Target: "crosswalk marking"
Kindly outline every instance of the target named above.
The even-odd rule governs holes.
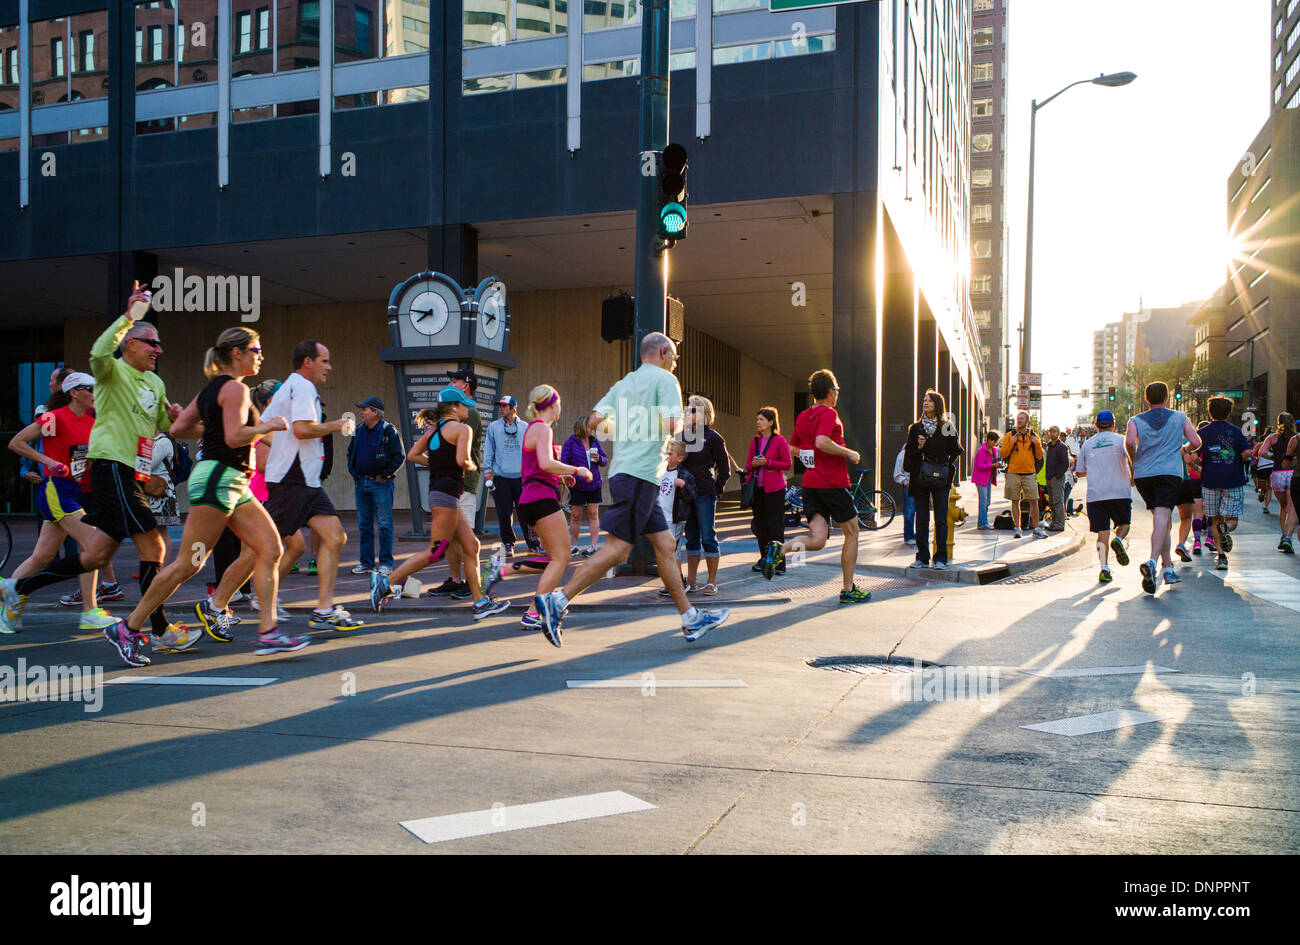
[[[567,688],[632,688],[639,689],[644,687],[665,688],[738,688],[747,687],[746,683],[739,679],[663,679],[646,677],[634,679],[622,678],[591,680],[566,680]]]
[[[1216,571],[1209,572],[1225,581],[1229,585],[1252,595],[1300,613],[1300,581],[1292,576],[1273,569],[1234,569],[1226,572]]]
[[[1050,678],[1066,678],[1134,674],[1144,674],[1149,671],[1155,673],[1175,673],[1179,670],[1158,666],[1136,665],[1132,666],[1122,666],[1044,670],[1022,670],[1028,675]]]
[[[401,826],[427,844],[471,837],[655,809],[654,805],[621,791],[613,791],[520,805],[495,805],[489,809],[401,822]]]
[[[124,675],[107,680],[105,684],[189,685],[204,686],[226,686],[231,687],[262,686],[277,681],[279,677],[230,677],[208,676],[140,676]]]
[[[1112,711],[1021,726],[1021,728],[1072,737],[1107,731],[1159,721],[1162,717],[1143,712],[1131,710],[1112,710]]]

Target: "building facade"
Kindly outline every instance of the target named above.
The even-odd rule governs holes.
[[[511,290],[510,353],[520,361],[503,388],[521,400],[543,380],[559,386],[570,413],[582,412],[628,367],[628,345],[600,341],[600,303],[613,289],[634,289],[636,192],[642,165],[637,143],[640,12],[634,2],[586,2],[580,23],[563,0],[364,0],[332,4],[306,0],[160,0],[139,5],[76,0],[0,0],[0,143],[0,428],[25,426],[53,363],[84,367],[90,342],[122,308],[132,282],[175,273],[256,277],[260,286],[259,329],[270,376],[287,375],[292,344],[312,336],[329,345],[335,367],[321,393],[332,416],[371,393],[396,402],[393,372],[376,354],[390,343],[385,310],[392,286],[428,267],[465,285],[494,274]],[[968,446],[984,424],[987,389],[968,280],[971,0],[898,0],[773,14],[756,0],[677,0],[672,4],[670,138],[689,149],[689,237],[668,253],[669,290],[686,305],[682,388],[712,397],[733,456],[744,452],[758,407],[776,405],[788,430],[813,369],[835,369],[848,441],[887,488],[894,455],[927,387],[942,392]],[[197,309],[156,314],[165,349],[159,369],[173,399],[185,402],[199,389],[202,352],[239,314]],[[340,508],[352,508],[352,484],[337,471],[326,485]],[[25,509],[22,487],[5,468],[4,502]]]
[[[1271,59],[1271,103],[1274,116],[1279,110],[1300,108],[1300,0],[1272,0],[1270,55]]]
[[[972,303],[980,336],[980,355],[988,382],[990,401],[988,415],[1003,424],[1010,409],[1006,396],[1010,388],[1009,339],[1008,329],[1009,225],[1006,200],[1007,142],[1007,82],[1008,0],[973,0],[972,17],[971,257]]]

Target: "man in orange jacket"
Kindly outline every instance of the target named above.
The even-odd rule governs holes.
[[[1011,502],[1016,538],[1022,537],[1020,504],[1022,500],[1028,502],[1034,538],[1047,538],[1046,531],[1040,526],[1038,496],[1037,465],[1045,457],[1042,443],[1029,426],[1029,417],[1027,411],[1020,411],[1017,415],[1015,428],[1006,434],[999,445],[999,456],[1006,458],[1005,497]]]

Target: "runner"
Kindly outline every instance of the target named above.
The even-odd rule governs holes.
[[[470,523],[462,516],[458,500],[464,487],[464,472],[477,468],[472,458],[472,431],[466,421],[471,412],[477,409],[473,400],[457,387],[449,386],[439,390],[437,408],[420,411],[417,421],[425,430],[407,455],[408,460],[429,469],[430,544],[428,551],[412,554],[389,576],[377,571],[371,573],[371,604],[374,612],[380,612],[387,598],[398,594],[408,578],[445,555],[452,542],[458,542],[465,553],[465,571],[474,601],[471,614],[477,621],[508,609],[509,601],[493,601],[483,590],[478,569],[479,542]]]
[[[784,563],[786,554],[795,546],[804,552],[821,550],[828,541],[831,521],[841,529],[843,536],[841,555],[842,587],[838,602],[853,604],[869,601],[871,592],[857,589],[853,580],[858,550],[859,524],[849,489],[850,483],[846,460],[858,465],[861,456],[844,445],[843,426],[835,409],[840,389],[835,375],[830,370],[819,370],[810,376],[808,383],[815,405],[797,415],[789,446],[797,450],[805,469],[802,486],[810,537],[784,543],[770,542],[763,564],[763,576],[769,580]]]
[[[1293,471],[1291,463],[1287,457],[1287,446],[1296,433],[1294,418],[1290,413],[1284,412],[1277,416],[1277,430],[1266,437],[1257,450],[1262,465],[1265,456],[1272,462],[1268,488],[1277,497],[1279,505],[1278,516],[1280,535],[1278,550],[1288,554],[1294,553],[1287,525],[1290,512],[1289,494]]]
[[[607,420],[601,429],[616,440],[609,481],[611,503],[602,517],[601,525],[608,537],[599,550],[582,564],[564,587],[534,598],[547,640],[556,647],[562,646],[561,624],[569,603],[611,569],[626,560],[635,541],[644,534],[653,544],[660,578],[669,589],[681,616],[681,629],[688,643],[696,641],[729,618],[730,610],[703,611],[688,602],[674,556],[674,541],[658,501],[660,483],[667,466],[666,450],[669,439],[682,429],[683,408],[680,388],[671,371],[677,357],[676,345],[663,333],[653,331],[642,340],[639,351],[641,366],[618,381],[593,409]]]
[[[1271,454],[1263,450],[1263,443],[1272,433],[1272,427],[1265,429],[1263,436],[1259,438],[1252,450],[1253,472],[1258,500],[1263,504],[1262,514],[1269,514],[1272,495],[1270,487],[1270,480],[1274,465],[1273,459]]]
[[[518,509],[523,524],[534,529],[549,560],[549,564],[539,579],[536,596],[547,595],[557,588],[571,558],[567,524],[561,502],[561,484],[571,486],[579,479],[589,483],[593,477],[589,468],[559,462],[560,446],[554,443],[552,427],[561,414],[561,402],[558,391],[543,383],[531,391],[525,413],[529,421],[523,435],[521,469],[522,487]]]
[[[1202,489],[1205,515],[1210,525],[1209,533],[1216,536],[1216,570],[1228,570],[1227,552],[1231,551],[1233,542],[1230,532],[1234,530],[1244,509],[1244,491],[1247,480],[1241,457],[1249,454],[1251,447],[1240,429],[1226,421],[1233,407],[1232,399],[1214,396],[1207,405],[1213,421],[1197,431],[1203,440],[1200,452],[1202,464]]]
[[[1179,498],[1179,527],[1178,540],[1174,551],[1184,563],[1191,562],[1192,554],[1201,555],[1201,539],[1203,507],[1201,460],[1201,452],[1185,444],[1182,451],[1185,476]],[[1190,553],[1186,546],[1188,534],[1194,535],[1194,546]],[[1203,420],[1197,427],[1198,433],[1209,423]]]
[[[137,280],[126,311],[93,343],[89,364],[96,381],[97,416],[91,432],[87,455],[96,508],[84,520],[95,529],[78,556],[50,563],[31,576],[4,584],[5,607],[0,612],[0,626],[14,626],[32,592],[105,565],[128,536],[139,552],[139,583],[142,594],[148,590],[162,565],[163,539],[143,488],[149,477],[153,439],[159,430],[168,431],[182,408],[166,399],[165,386],[154,370],[163,351],[156,326],[140,320],[150,310],[151,294],[141,290]],[[199,636],[181,623],[170,624],[161,606],[150,615],[155,645],[165,649],[187,649]],[[145,641],[141,636],[124,639],[116,635],[120,623],[103,632],[129,666],[144,666],[149,662],[142,652]]]
[[[317,384],[323,383],[332,369],[329,350],[314,338],[297,343],[291,354],[294,371],[275,393],[267,407],[266,415],[285,418],[289,425],[287,435],[273,437],[265,475],[268,486],[267,509],[285,545],[279,567],[279,579],[282,583],[307,546],[299,532],[305,525],[320,537],[318,579],[319,594],[318,605],[310,614],[309,628],[352,632],[363,624],[334,603],[334,592],[341,552],[346,542],[346,534],[321,481],[325,450],[322,439],[336,433],[351,437],[356,422],[346,417],[323,423]],[[269,599],[257,594],[263,610],[270,610]]]
[[[1132,461],[1134,482],[1152,515],[1151,558],[1140,566],[1143,590],[1154,595],[1162,575],[1157,570],[1157,558],[1164,565],[1163,580],[1170,585],[1181,581],[1174,568],[1170,548],[1170,535],[1173,509],[1178,503],[1183,481],[1181,453],[1184,439],[1197,451],[1202,442],[1186,414],[1165,408],[1169,388],[1163,381],[1148,384],[1144,394],[1147,409],[1130,419],[1126,432],[1126,449]]]
[[[228,525],[257,556],[254,581],[264,599],[274,599],[281,546],[270,516],[249,489],[251,447],[259,438],[278,430],[287,430],[286,418],[276,415],[261,423],[250,403],[249,391],[241,379],[258,374],[263,360],[258,333],[239,327],[225,330],[206,354],[204,372],[210,381],[180,414],[172,426],[182,431],[202,429],[203,459],[193,467],[187,482],[190,507],[176,558],[161,572],[131,614],[117,626],[118,638],[138,637],[145,615],[172,595],[179,586],[199,571],[212,548]],[[260,614],[257,655],[266,655],[303,649],[311,639],[291,637],[279,630],[270,607]],[[217,639],[228,643],[232,637],[212,634]]]
[[[1075,470],[1078,477],[1087,479],[1086,506],[1090,530],[1097,534],[1097,552],[1100,565],[1099,583],[1110,583],[1113,579],[1108,561],[1108,547],[1114,550],[1117,563],[1125,567],[1129,562],[1126,538],[1130,529],[1131,514],[1132,463],[1125,450],[1124,438],[1114,431],[1115,420],[1112,411],[1106,410],[1098,414],[1096,420],[1097,433],[1080,447]],[[1115,538],[1108,538],[1112,523],[1115,527]]]
[[[1284,535],[1287,540],[1287,547],[1292,547],[1292,536],[1300,522],[1300,477],[1293,475],[1297,459],[1300,459],[1300,431],[1291,437],[1287,445],[1284,456],[1293,473],[1290,478],[1289,493],[1289,512],[1288,521],[1284,528]]]
[[[8,581],[16,581],[38,571],[55,558],[66,536],[84,544],[92,537],[94,530],[84,522],[85,511],[81,502],[82,491],[80,482],[87,470],[87,450],[94,419],[94,379],[85,373],[71,373],[62,381],[61,388],[72,397],[67,405],[47,412],[11,439],[8,448],[45,471],[45,477],[37,492],[38,538],[31,555],[16,568]],[[90,571],[80,576],[82,608],[78,631],[99,633],[117,620],[96,604],[96,571]],[[7,626],[0,618],[0,632],[17,632],[18,626]],[[29,444],[40,439],[43,448],[39,452]]]

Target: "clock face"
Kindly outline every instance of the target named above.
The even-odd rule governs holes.
[[[436,335],[444,329],[449,321],[450,315],[447,304],[441,295],[428,291],[422,291],[413,298],[410,306],[409,315],[413,327],[423,334],[430,336]]]
[[[478,344],[503,351],[508,330],[509,316],[508,298],[505,285],[498,280],[488,279],[483,282],[477,291],[478,325]]]
[[[501,330],[502,320],[502,312],[497,298],[493,296],[485,300],[480,307],[480,321],[484,335],[490,340],[495,339]]]

